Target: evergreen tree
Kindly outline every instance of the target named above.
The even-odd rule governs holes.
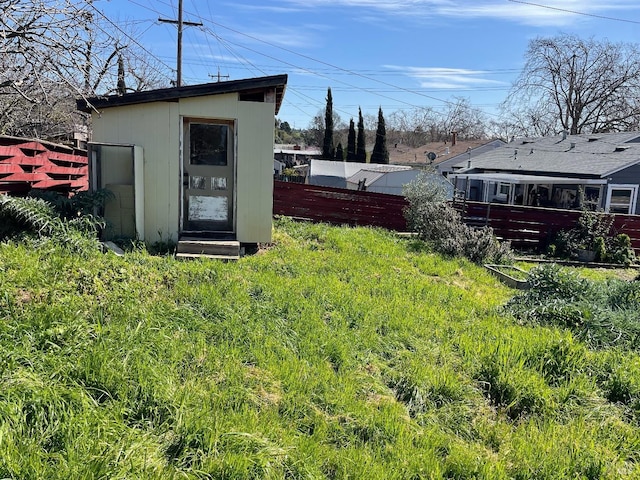
[[[378,116],[378,123],[374,147],[371,158],[371,163],[388,164],[389,162],[389,153],[386,144],[386,131],[385,122],[381,108],[380,106]]]
[[[357,136],[356,157],[356,161],[363,163],[366,163],[366,148],[365,150],[366,142],[365,137],[364,122],[361,110],[359,107],[359,117],[357,129]]]
[[[344,153],[343,148],[341,143],[339,143],[336,149],[335,160],[338,161],[344,161]]]
[[[333,122],[333,109],[331,88],[329,87],[326,99],[325,120],[325,128],[323,144],[322,157],[325,159],[333,159],[335,155],[333,140],[334,127]]]
[[[357,161],[356,146],[356,137],[355,126],[353,118],[351,118],[349,127],[347,148],[347,152],[346,161],[353,162]]]

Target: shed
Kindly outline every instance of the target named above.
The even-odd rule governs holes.
[[[311,162],[309,184],[341,188],[363,190],[398,195],[402,195],[403,186],[411,181],[418,175],[420,171],[409,166],[336,161],[313,159]]]
[[[115,200],[106,205],[104,214],[110,226],[106,233],[107,237],[132,236],[148,242],[164,240],[182,241],[193,238],[227,240],[245,244],[270,242],[272,225],[274,118],[280,108],[286,87],[287,75],[273,76],[169,88],[113,96],[78,99],[77,108],[92,115],[93,134],[89,146],[90,189],[105,188],[115,193]]]
[[[403,190],[404,186],[414,180],[421,171],[408,167],[392,165],[382,165],[368,168],[364,168],[347,179],[347,188],[352,189],[363,189],[367,191],[397,195],[403,195]]]

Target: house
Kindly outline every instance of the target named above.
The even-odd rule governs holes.
[[[495,139],[474,147],[470,146],[467,149],[464,153],[457,154],[451,157],[438,162],[436,166],[436,169],[439,174],[447,177],[453,171],[453,167],[466,161],[467,162],[480,155],[502,146],[506,145],[506,142],[500,139]]]
[[[78,108],[92,115],[93,135],[89,145],[90,187],[110,189],[117,198],[105,206],[105,216],[111,227],[107,233],[111,237],[134,236],[149,242],[170,239],[184,241],[189,238],[220,239],[245,244],[270,242],[272,226],[273,171],[274,119],[282,103],[287,81],[287,75],[272,76],[161,89],[127,94],[77,100]]]
[[[640,184],[640,132],[622,133],[568,135],[564,132],[558,136],[533,139],[520,139],[455,165],[449,177],[456,188],[467,199],[476,201],[570,209],[586,207],[613,213],[639,214],[638,191]]]
[[[88,179],[87,152],[67,146],[40,140],[7,136],[0,136],[0,193],[11,193],[19,195],[25,195],[32,189],[51,190],[66,194],[70,194],[88,189]]]
[[[322,155],[322,150],[316,147],[311,147],[303,148],[298,145],[286,145],[276,144],[274,147],[274,159],[284,164],[286,168],[291,168],[302,165],[309,164],[312,159],[319,159]]]
[[[276,179],[285,179],[289,181],[295,180],[300,183],[304,183],[308,174],[309,169],[309,165],[313,159],[319,159],[322,155],[321,149],[314,147],[309,147],[303,148],[299,145],[288,145],[276,144],[274,147],[274,174]],[[291,169],[295,172],[295,176],[285,175],[284,169]]]

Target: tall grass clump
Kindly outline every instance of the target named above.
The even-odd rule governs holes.
[[[445,192],[441,183],[432,174],[423,173],[405,187],[404,194],[409,204],[405,212],[407,223],[410,229],[418,233],[420,239],[426,242],[435,251],[441,254],[452,257],[460,256],[468,259],[477,264],[490,263],[507,263],[511,256],[509,245],[498,241],[490,227],[474,228],[465,224],[460,215],[446,200]]]

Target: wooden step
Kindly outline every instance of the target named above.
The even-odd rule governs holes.
[[[178,242],[176,257],[181,258],[192,258],[203,257],[221,259],[240,259],[240,242],[233,240],[219,240],[196,238],[181,238]]]

